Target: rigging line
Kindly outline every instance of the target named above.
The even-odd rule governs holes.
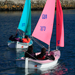
[[[31,36],[31,37],[40,47],[44,47],[47,51],[47,48],[46,48],[40,43],[35,39]]]
[[[28,54],[35,59],[38,60],[37,58],[33,56],[29,53],[26,51],[27,55]],[[51,58],[47,57],[45,58],[49,58],[47,59],[52,60]]]
[[[17,34],[18,30],[17,28],[15,36]]]
[[[31,53],[25,52],[28,54],[32,57],[36,59],[37,61],[37,58],[36,58],[30,54]]]
[[[23,37],[19,29],[16,30],[20,33],[20,35]]]

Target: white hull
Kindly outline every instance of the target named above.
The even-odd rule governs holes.
[[[33,59],[28,58],[28,64],[25,66],[25,64],[26,64],[27,60],[26,59],[24,60],[24,59],[18,59],[16,60],[16,65],[17,65],[17,67],[20,67],[20,68],[26,68],[26,66],[29,68],[33,68],[33,69],[44,69],[44,68],[50,68],[50,67],[54,67],[57,63],[59,58],[60,58],[60,51],[55,51],[55,60],[33,60]],[[57,55],[56,55],[57,54]],[[28,65],[28,66],[27,65]]]
[[[29,45],[26,43],[21,43],[17,41],[16,46],[16,48],[28,48]]]
[[[11,41],[8,42],[8,47],[11,48],[29,48],[27,47],[33,44],[33,41],[31,39],[30,43],[23,43],[16,41],[17,42]]]
[[[42,64],[30,61],[28,63],[28,68],[39,69],[41,69],[53,67],[57,64],[58,60],[55,60],[49,63]],[[18,59],[16,62],[17,66],[21,68],[25,68],[25,60],[19,61]],[[37,68],[36,66],[37,64]]]

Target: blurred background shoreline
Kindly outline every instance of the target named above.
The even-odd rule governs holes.
[[[25,0],[0,0],[0,11],[22,11],[24,6]],[[46,0],[31,0],[31,10],[42,10],[43,9],[46,2]],[[75,0],[60,0],[61,4],[63,9],[75,9]]]

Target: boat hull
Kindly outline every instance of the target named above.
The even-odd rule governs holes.
[[[13,41],[8,41],[8,47],[11,48],[29,48],[27,47],[33,44],[33,41],[31,39],[30,43],[24,43],[16,41],[17,42]]]
[[[8,47],[11,48],[16,48],[16,42],[8,41]]]
[[[41,69],[53,67],[57,64],[58,60],[55,60],[49,63],[41,64],[35,62],[29,61],[28,64],[28,68]],[[18,60],[16,61],[17,67],[21,68],[25,68],[25,60],[20,61]]]
[[[35,60],[28,58],[28,64],[26,65],[25,65],[27,60],[25,59],[26,60],[22,59],[17,59],[16,62],[17,67],[22,68],[26,68],[27,65],[28,65],[27,69],[28,68],[41,69],[53,67],[57,64],[58,60],[60,57],[60,51],[58,50],[59,51],[55,50],[51,52],[53,52],[54,52],[55,60],[48,60],[50,59],[46,60]],[[52,54],[53,53],[51,53],[51,54]]]

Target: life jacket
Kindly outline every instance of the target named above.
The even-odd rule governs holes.
[[[43,58],[37,58],[40,60],[44,60],[45,58],[45,56],[41,57]]]
[[[46,55],[44,54],[40,54],[36,57],[40,60],[44,60]]]
[[[23,40],[23,43],[29,43],[30,41],[30,39],[27,40],[26,38],[21,39]]]

